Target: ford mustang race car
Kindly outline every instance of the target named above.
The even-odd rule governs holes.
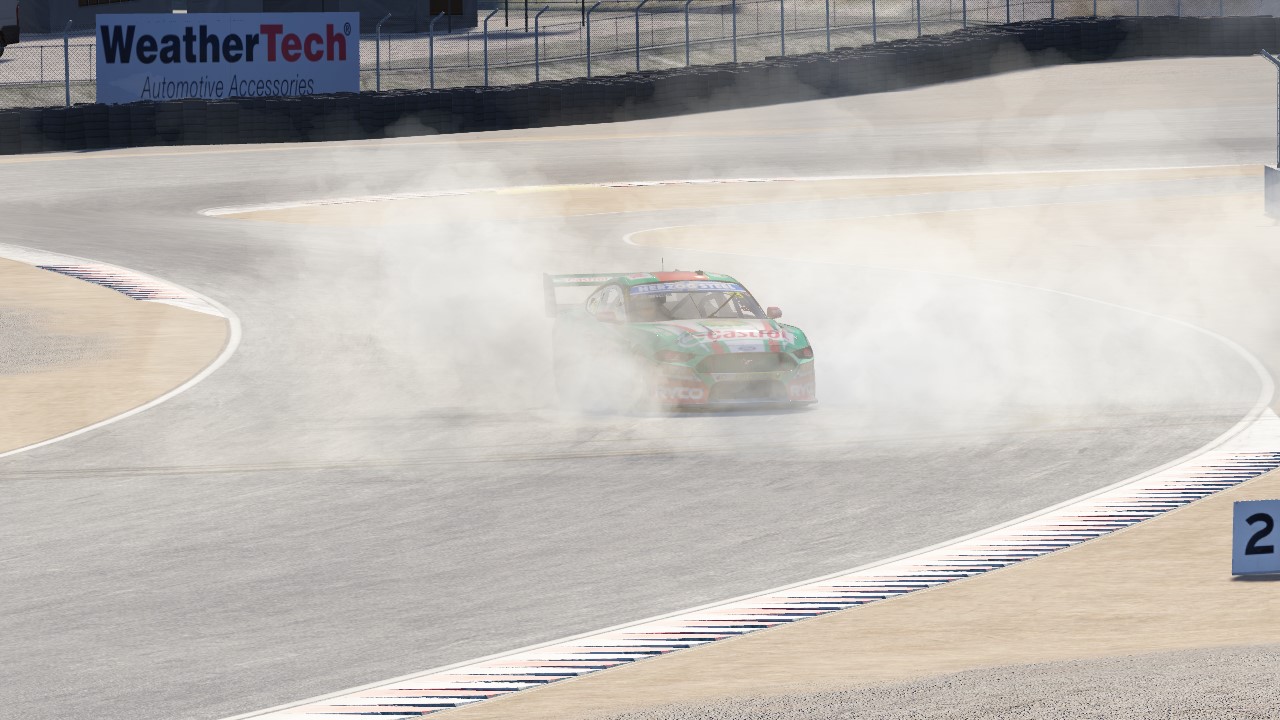
[[[562,402],[597,408],[635,407],[650,404],[668,408],[741,404],[808,404],[816,401],[814,352],[801,329],[778,322],[781,312],[776,306],[763,309],[741,283],[727,275],[695,271],[618,274],[544,275],[547,313],[555,319],[553,350],[557,389]],[[578,302],[559,302],[572,289],[577,289]]]

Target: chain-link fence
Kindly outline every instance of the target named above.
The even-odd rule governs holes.
[[[65,104],[68,89],[71,103],[94,102],[96,97],[95,82],[95,46],[92,34],[75,34],[64,37],[24,36],[20,43],[6,46],[0,58],[0,107],[45,106]]]
[[[976,24],[993,24],[1058,17],[1179,15],[1184,16],[1269,15],[1269,0],[663,0],[511,1],[482,10],[479,28],[451,31],[442,18],[431,33],[363,36],[361,40],[361,86],[366,90],[518,84],[569,77],[616,75],[632,71],[761,59],[947,32]],[[95,40],[92,33],[74,32],[65,36],[24,36],[21,43],[7,47],[0,59],[0,108],[55,105],[94,101]]]
[[[482,11],[481,26],[466,33],[386,36],[382,40],[380,73],[373,54],[362,55],[366,89],[416,88],[515,84],[570,77],[614,75],[639,70],[761,59],[947,32],[973,24],[994,24],[1055,17],[1138,15],[1252,15],[1262,13],[1261,0],[737,0],[609,0],[572,3],[531,1]]]
[[[639,70],[762,59],[771,56],[812,52],[923,34],[947,32],[965,25],[964,0],[875,0],[739,0],[649,0],[645,2],[606,0],[567,9],[564,4],[530,6],[529,29],[525,31],[523,3],[513,15],[500,9],[490,19],[488,33],[483,27],[463,35],[438,35],[433,40],[418,36],[386,38],[381,87],[418,88],[430,85],[433,73],[436,87],[486,84],[486,46],[488,84],[512,84],[589,75],[613,75]]]

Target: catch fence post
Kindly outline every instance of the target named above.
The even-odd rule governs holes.
[[[642,0],[635,8],[635,60],[636,72],[641,72],[641,57],[640,48],[641,44],[640,31],[640,14],[642,7],[650,0]]]
[[[1091,17],[1095,19],[1096,19],[1097,15],[1097,0],[1093,0],[1093,4],[1092,13]]]
[[[381,28],[384,22],[392,16],[388,12],[375,26],[376,39],[375,59],[376,91],[380,92],[381,86],[380,82],[381,68],[380,56],[381,42]]]
[[[916,6],[917,32],[917,37],[922,36],[922,21],[921,4],[921,0],[916,0]]]
[[[586,11],[585,16],[586,46],[586,62],[587,78],[592,77],[591,58],[591,14],[602,4],[603,0],[598,0],[591,8]]]
[[[549,9],[549,6],[544,6],[541,10],[536,13],[534,17],[534,31],[535,53],[535,82],[540,82],[540,42],[539,38],[540,22],[541,15]]]
[[[435,89],[434,74],[434,29],[435,23],[446,14],[443,12],[436,16],[430,21],[428,34],[429,40],[429,88]]]
[[[780,34],[781,56],[786,57],[785,32],[785,0],[779,0],[780,8]]]
[[[827,52],[831,52],[831,25],[830,0],[825,0],[824,6],[825,10],[826,47]]]
[[[1006,24],[1011,23],[1011,0],[1006,0]]]
[[[967,28],[967,0],[962,0],[962,28]]]
[[[736,0],[731,0],[731,11],[732,19],[731,23],[732,43],[732,60],[735,65],[738,61],[738,48]]]
[[[484,86],[489,87],[489,73],[488,50],[488,34],[487,27],[489,20],[501,10],[501,8],[495,8],[489,15],[485,17],[483,24],[483,48]]]
[[[1277,79],[1277,154],[1276,167],[1280,170],[1280,72],[1278,72]],[[1270,53],[1265,50],[1260,50],[1257,54],[1265,58],[1273,64],[1280,70],[1280,60]]]
[[[690,46],[690,22],[689,18],[690,6],[693,0],[686,0],[684,7],[685,35],[686,67],[689,67],[691,63]]]
[[[69,18],[64,28],[64,78],[65,100],[65,106],[70,108],[70,88],[69,51],[69,31],[72,25],[72,20]]]

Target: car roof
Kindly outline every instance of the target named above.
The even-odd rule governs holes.
[[[683,281],[709,281],[739,283],[736,279],[728,275],[701,271],[685,271],[676,270],[672,271],[665,271],[629,274],[618,277],[617,281],[628,287],[647,284]]]

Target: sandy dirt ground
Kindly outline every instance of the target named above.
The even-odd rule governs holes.
[[[782,717],[809,720],[1041,720],[1049,718],[1067,720],[1122,718],[1137,720],[1255,720],[1280,718],[1274,697],[1275,669],[1280,660],[1280,644],[1187,650],[1002,667],[942,675],[914,681],[832,691],[802,692],[775,696],[726,698],[706,703],[661,706],[609,716],[613,720],[777,720]]]
[[[50,439],[128,411],[182,384],[216,359],[227,343],[227,320],[159,303],[137,301],[108,288],[11,261],[0,260],[0,453]]]
[[[477,191],[469,194],[398,198],[392,202],[310,204],[293,207],[250,210],[228,214],[228,218],[337,227],[365,227],[371,224],[395,224],[416,222],[439,212],[441,207],[497,213],[504,220],[717,207],[729,208],[793,201],[807,202],[951,192],[961,189],[973,193],[1020,189],[1095,186],[1103,183],[1166,182],[1180,179],[1237,177],[1260,172],[1257,168],[1229,166],[1159,170],[1130,170],[887,177],[771,180],[744,178],[742,182],[700,181],[635,184],[531,187]],[[683,246],[684,241],[705,249],[723,246],[722,238],[731,228],[723,225],[724,231],[711,234],[667,230],[663,235],[644,240],[644,244]]]

